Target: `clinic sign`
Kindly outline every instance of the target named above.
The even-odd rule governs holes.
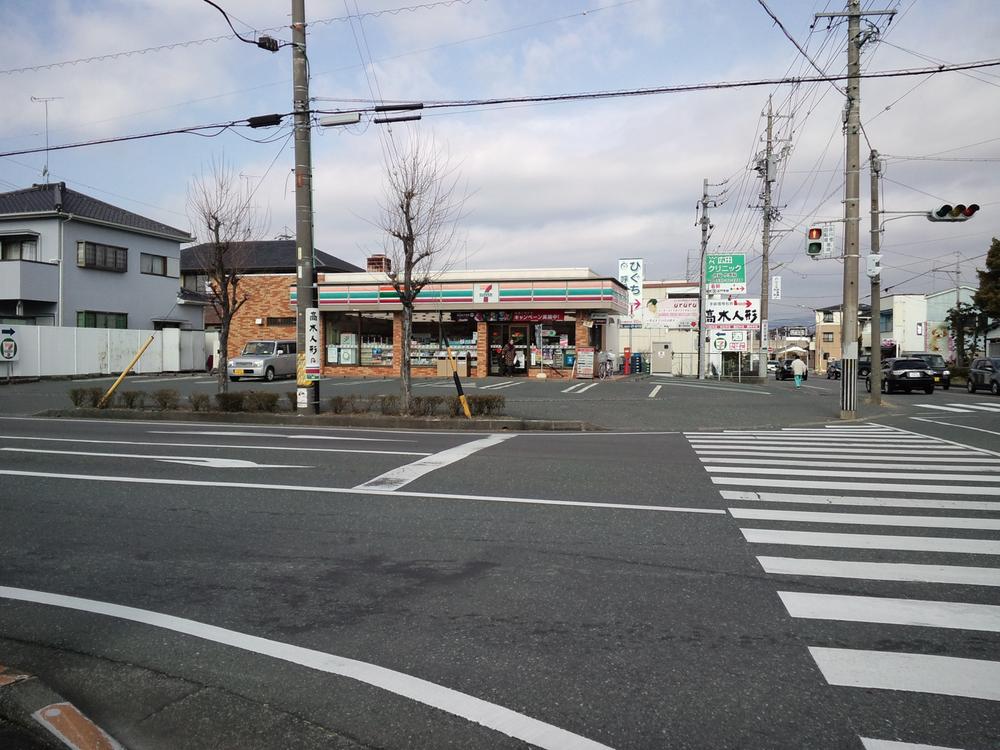
[[[642,328],[642,301],[644,277],[644,260],[640,258],[618,259],[618,279],[627,288],[627,314],[621,317],[620,328]]]
[[[742,294],[747,292],[745,254],[706,254],[705,259],[705,281],[707,294]]]
[[[0,329],[0,361],[7,362],[13,362],[18,360],[19,349],[16,337],[16,330],[11,327]]]

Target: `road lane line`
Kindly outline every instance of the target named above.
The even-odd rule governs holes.
[[[907,742],[884,740],[860,737],[864,750],[962,750],[959,748],[950,748],[936,745],[916,744]]]
[[[356,488],[370,488],[396,490],[431,472],[464,459],[477,452],[504,442],[516,436],[509,434],[497,434],[484,438],[468,442],[433,454],[406,465],[393,469],[356,486]]]
[[[749,387],[743,388],[691,384],[671,381],[673,382],[664,384],[673,387],[683,387],[699,389],[716,390],[734,392],[744,394],[749,394],[767,396],[773,395],[769,391],[757,390]]]
[[[909,480],[930,480],[954,482],[1000,483],[1000,477],[984,475],[972,475],[966,472],[960,473],[929,473],[939,467],[926,467],[926,471],[915,471],[902,472],[879,470],[858,471],[854,470],[823,470],[815,469],[808,472],[809,476],[837,478],[867,478],[871,480],[900,479]],[[706,469],[709,473],[728,474],[745,474],[787,477],[789,471],[780,467],[734,466],[725,466],[707,465]]]
[[[1000,569],[983,567],[902,563],[886,563],[764,556],[758,556],[757,560],[767,574],[801,576],[843,578],[865,580],[952,584],[1000,587]]]
[[[547,750],[611,750],[607,746],[500,706],[423,679],[373,664],[320,651],[301,647],[158,612],[93,600],[38,591],[0,586],[0,597],[8,599],[70,609],[148,625],[358,681],[443,711]]]
[[[369,442],[418,442],[414,440],[384,438],[368,438],[348,436],[334,436],[307,434],[289,434],[228,430],[146,430],[150,434],[183,435],[216,436],[223,437],[246,437],[292,439],[327,440]]]
[[[848,490],[871,491],[876,488],[880,491],[898,493],[921,493],[950,495],[955,494],[1000,496],[1000,487],[976,486],[937,485],[909,484],[874,484],[870,482],[828,481],[809,481],[795,478],[795,487],[801,489]],[[713,484],[743,486],[761,481],[759,477],[714,477],[711,477]]]
[[[220,482],[212,481],[211,488],[222,488],[262,490],[284,492],[313,492],[321,494],[365,495],[393,498],[425,498],[435,500],[466,500],[499,503],[599,509],[668,512],[687,512],[701,514],[726,515],[723,509],[674,506],[667,506],[556,500],[528,498],[378,489],[329,487],[242,482]],[[173,486],[191,486],[203,489],[207,484],[202,480],[166,479],[154,478],[24,471],[18,470],[0,469],[0,476],[15,476],[86,481]]]
[[[995,632],[1000,632],[1000,606],[970,603],[798,592],[777,591],[790,616],[797,618],[943,628]]]
[[[865,496],[813,495],[802,494],[723,490],[719,493],[724,500],[737,501],[755,501],[771,503],[809,504],[828,505],[842,505],[876,507],[932,508],[939,509],[962,510],[1000,511],[1000,502],[965,500],[946,500],[915,498],[893,498]]]
[[[909,436],[924,437],[929,440],[942,444],[960,447],[970,451],[995,456],[1000,456],[1000,452],[990,450],[962,443],[944,438],[937,437],[929,438],[921,433],[905,430],[899,427],[890,427],[891,430],[903,436]],[[928,422],[933,420],[924,420]]]
[[[820,647],[809,647],[809,651],[829,685],[903,691],[964,697],[995,701],[1000,700],[1000,662],[954,657],[907,653]]]
[[[964,408],[957,408],[949,406],[935,404],[921,403],[914,403],[914,407],[938,410],[956,413],[968,413],[968,410]]]
[[[966,404],[962,404],[964,409],[980,410],[986,412],[995,413],[1000,412],[1000,405],[988,405]],[[953,404],[957,406],[960,404]]]
[[[655,385],[655,386],[651,391],[648,396],[650,398],[655,398],[657,393],[661,390],[662,386],[663,385]]]
[[[0,448],[0,452],[9,452],[41,454],[70,455],[111,458],[118,459],[124,458],[158,460],[170,463],[181,463],[206,468],[286,468],[305,469],[314,467],[302,465],[278,465],[258,464],[251,460],[217,457],[158,455],[151,455],[124,453],[107,453],[76,451],[63,451],[51,449],[38,449],[6,447]]]
[[[741,532],[748,543],[863,549],[896,550],[996,555],[1000,553],[1000,541],[979,539],[836,533],[748,528],[740,528]]]
[[[911,420],[932,423],[955,428],[965,429],[987,433],[987,434],[1000,435],[1000,432],[985,429],[972,426],[943,422],[926,418],[916,417],[911,417]]]
[[[166,446],[184,448],[200,448],[256,450],[360,454],[415,456],[419,457],[433,455],[429,452],[381,450],[343,448],[322,448],[291,446],[271,446],[228,444],[211,443],[207,444],[145,441],[98,440],[90,439],[0,435],[0,440],[13,440],[59,442],[111,445],[150,446]]]
[[[985,530],[1000,530],[1000,519],[936,516],[921,516],[861,513],[846,513],[823,511],[817,512],[753,508],[729,508],[730,514],[736,519],[859,525],[894,526]]]

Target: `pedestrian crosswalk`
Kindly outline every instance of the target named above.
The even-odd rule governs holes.
[[[893,691],[892,696],[925,695],[924,700],[1000,701],[1000,503],[1000,454],[885,426],[861,425],[685,434],[722,497],[762,570],[777,583],[777,594],[789,616],[802,624],[812,620],[863,630],[841,642],[815,637],[807,652],[828,684],[868,691]],[[859,737],[863,746],[872,750],[944,750],[940,735],[925,737],[896,723],[891,738]],[[887,726],[899,717],[857,717],[859,726]],[[983,729],[987,742],[1000,737],[1000,720]],[[949,410],[985,404],[947,404]],[[933,639],[933,654],[918,645]],[[993,706],[989,713],[1000,717],[1000,707]],[[978,647],[968,649],[970,637]]]
[[[913,406],[923,408],[954,413],[980,413],[985,412],[1000,413],[1000,400],[973,403],[959,402],[943,404],[920,402],[913,404]]]

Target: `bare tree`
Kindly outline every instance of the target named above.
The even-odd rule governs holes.
[[[460,242],[459,223],[463,217],[467,194],[458,195],[458,177],[446,154],[438,150],[435,143],[415,136],[408,143],[405,151],[401,152],[390,142],[385,149],[385,181],[377,226],[384,231],[383,247],[392,264],[388,276],[402,303],[402,360],[399,364],[401,380],[401,412],[409,414],[412,395],[411,368],[411,344],[414,303],[423,288],[439,273],[451,265]]]
[[[248,184],[242,181],[233,167],[222,158],[214,159],[189,186],[188,197],[189,218],[197,236],[202,242],[194,263],[207,276],[210,301],[220,320],[218,376],[219,392],[228,392],[227,364],[230,328],[233,318],[249,297],[239,285],[245,268],[246,252],[243,243],[261,238],[266,230],[267,217],[251,203],[253,195]]]

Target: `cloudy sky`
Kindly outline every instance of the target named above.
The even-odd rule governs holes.
[[[809,222],[843,218],[843,98],[830,83],[805,83],[539,104],[511,104],[427,110],[419,122],[386,127],[364,118],[360,125],[314,131],[315,235],[318,248],[357,264],[381,245],[376,219],[385,143],[403,144],[415,134],[433,140],[455,164],[468,197],[462,265],[479,268],[587,266],[612,275],[619,257],[645,257],[648,278],[680,279],[697,270],[696,208],[706,177],[720,205],[712,210],[711,251],[747,253],[758,280],[761,240],[760,181],[753,167],[761,150],[768,96],[772,96],[780,161],[772,261],[783,281],[783,300],[772,303],[772,321],[810,319],[809,310],[841,301],[842,265],[836,260],[812,261],[804,255],[804,231]],[[598,92],[813,75],[815,71],[756,0],[306,0],[314,107],[335,110],[370,106],[374,100],[434,102]],[[0,26],[6,31],[0,57],[0,153],[45,146],[45,97],[52,145],[235,120],[291,109],[291,55],[288,46],[273,54],[236,40],[221,13],[203,0],[0,0]],[[944,203],[980,203],[981,214],[961,225],[906,218],[885,224],[883,286],[894,292],[934,291],[954,286],[956,252],[963,282],[972,282],[993,236],[1000,234],[1000,66],[973,71],[865,80],[862,84],[863,155],[873,148],[886,155],[883,209],[920,212]],[[267,130],[233,129],[212,138],[181,134],[49,153],[50,180],[194,233],[186,207],[187,186],[213,159],[226,158],[270,214],[270,237],[294,228],[293,155],[290,124]],[[868,73],[996,58],[1000,5],[996,0],[864,0],[863,8],[898,10],[892,22],[872,17],[880,32],[863,49],[863,65]],[[765,0],[768,7],[815,62],[832,75],[846,69],[845,23],[813,22],[813,13],[843,11],[842,0]],[[288,41],[291,0],[217,0],[243,35],[266,29]],[[19,189],[40,181],[46,155],[35,153],[0,158],[0,190]],[[868,251],[868,168],[862,173],[862,253]]]

